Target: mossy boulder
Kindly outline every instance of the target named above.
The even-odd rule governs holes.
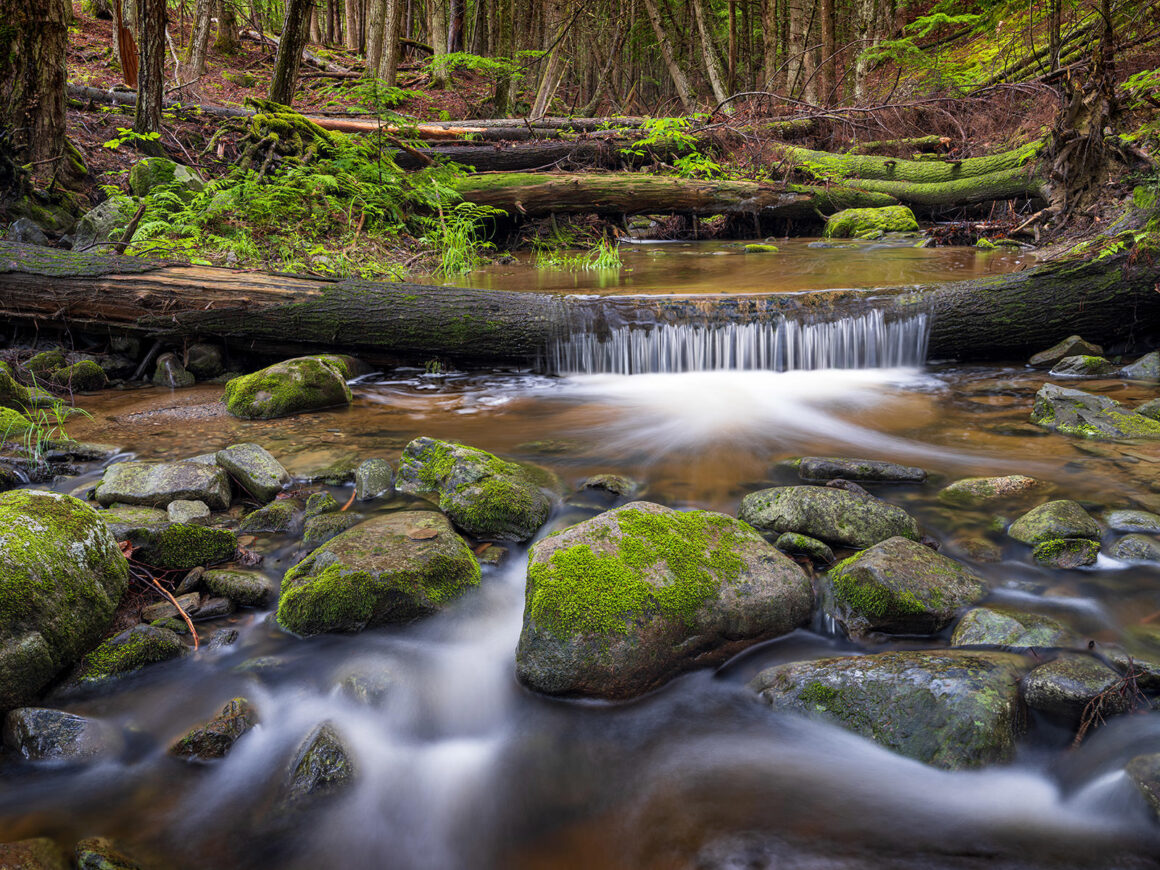
[[[1072,539],[1051,539],[1035,545],[1032,552],[1032,557],[1038,564],[1057,569],[1075,569],[1092,565],[1096,563],[1101,543],[1093,540],[1074,538]]]
[[[952,650],[887,652],[875,655],[840,657],[782,665],[760,672],[749,685],[776,710],[801,713],[829,720],[900,754],[940,768],[963,769],[1010,761],[1013,757],[1020,719],[1018,680],[1029,666],[1021,656],[996,652]]]
[[[872,496],[831,487],[808,486],[772,487],[743,497],[739,512],[740,519],[765,532],[777,533],[794,532],[835,544],[864,548],[896,536],[917,540],[919,536],[917,521],[904,510]]]
[[[1160,439],[1160,421],[1134,412],[1113,399],[1047,383],[1037,392],[1030,418],[1030,422],[1045,429],[1076,437],[1100,440]]]
[[[827,218],[823,234],[824,238],[843,238],[876,239],[893,232],[918,232],[919,225],[912,211],[906,206],[899,205],[876,208],[861,208],[840,210]]]
[[[550,473],[537,467],[506,461],[482,450],[459,444],[422,437],[409,442],[399,462],[396,485],[399,490],[409,493],[437,492],[439,507],[456,525],[475,537],[493,540],[527,541],[549,517],[553,500],[544,490],[558,485]]]
[[[1157,538],[1141,534],[1128,534],[1114,542],[1109,551],[1109,555],[1118,560],[1128,562],[1160,562],[1160,542]]]
[[[743,249],[746,254],[763,254],[778,253],[779,249],[777,245],[762,243],[752,243],[743,245]]]
[[[1160,381],[1160,352],[1153,351],[1141,357],[1131,364],[1123,367],[1120,373],[1124,378],[1139,380]]]
[[[146,197],[157,187],[168,186],[173,190],[185,201],[191,201],[195,195],[204,189],[205,183],[201,177],[190,168],[163,157],[148,157],[131,166],[129,177],[129,188],[134,197]]]
[[[1075,355],[1063,358],[1054,364],[1050,372],[1051,375],[1084,378],[1097,378],[1110,376],[1118,372],[1118,366],[1101,356],[1087,355]]]
[[[283,361],[251,374],[232,379],[226,384],[224,397],[229,414],[246,419],[267,419],[351,404],[352,394],[346,383],[345,368],[325,357],[306,356]]]
[[[747,525],[725,515],[706,511],[679,512],[648,502],[632,502],[537,541],[530,551],[523,626],[516,656],[517,677],[528,687],[547,694],[617,698],[634,697],[659,686],[682,672],[719,663],[743,648],[790,631],[809,621],[813,600],[812,588],[803,571]]]
[[[163,508],[176,499],[202,501],[212,510],[224,510],[229,507],[231,492],[227,473],[221,467],[197,462],[154,463],[139,461],[126,461],[109,466],[96,490],[96,501],[105,506],[117,503]]]
[[[387,460],[372,458],[364,461],[357,466],[354,476],[356,500],[367,501],[377,498],[391,498],[395,492],[394,472]]]
[[[1030,366],[1040,368],[1047,368],[1067,357],[1081,355],[1096,356],[1103,356],[1103,348],[1099,346],[1086,341],[1078,335],[1072,335],[1053,346],[1032,356],[1029,361]]]
[[[185,369],[177,355],[173,353],[165,353],[158,357],[152,378],[152,382],[158,386],[171,389],[183,388],[193,386],[196,382],[195,376]]]
[[[332,723],[324,722],[316,727],[303,741],[290,765],[279,802],[283,811],[295,810],[323,798],[342,792],[352,784],[357,774],[357,767],[341,736]]]
[[[1132,708],[1132,699],[1110,691],[1120,680],[1120,673],[1093,657],[1079,654],[1066,654],[1037,667],[1024,677],[1022,683],[1024,699],[1030,708],[1068,720],[1078,720],[1087,706],[1096,696],[1108,692],[1100,714],[1124,713]]]
[[[1101,535],[1099,525],[1077,502],[1070,500],[1054,500],[1038,506],[1021,516],[1008,528],[1007,533],[1010,537],[1022,543],[1033,546],[1052,540],[1076,538],[1099,542]]]
[[[134,557],[145,564],[167,570],[188,570],[195,567],[222,563],[233,559],[238,547],[236,534],[231,530],[196,524],[168,523],[132,529],[125,536],[135,548]]]
[[[362,514],[336,511],[306,518],[303,528],[303,547],[308,551],[312,551],[341,533],[356,526],[366,519]]]
[[[1040,614],[1027,612],[1008,607],[989,606],[974,608],[965,613],[956,626],[951,641],[951,646],[1006,646],[1019,648],[1064,646],[1076,643],[1077,639],[1070,630],[1053,618]]]
[[[82,216],[75,227],[72,251],[79,252],[108,248],[110,242],[120,241],[137,208],[137,204],[132,198],[121,195],[114,195]]]
[[[86,762],[117,752],[124,745],[119,731],[108,723],[55,709],[26,707],[10,711],[4,719],[3,740],[5,748],[17,756],[27,761]]]
[[[937,495],[938,500],[948,505],[962,507],[975,507],[1016,498],[1040,489],[1043,485],[1039,480],[1022,475],[1009,475],[996,477],[976,477],[957,480],[940,490]]]
[[[203,583],[212,594],[228,599],[238,606],[251,607],[266,607],[273,603],[278,591],[273,583],[261,573],[249,571],[220,569],[206,571],[203,577]]]
[[[58,348],[39,352],[24,362],[23,367],[28,376],[39,380],[45,378],[53,371],[67,365],[67,359],[63,350]]]
[[[920,483],[926,479],[927,473],[924,469],[875,460],[825,457],[803,457],[795,463],[797,472],[801,480],[808,482],[823,482],[835,479],[840,479],[863,482]]]
[[[823,542],[802,534],[791,532],[787,532],[780,535],[775,542],[775,547],[782,552],[806,555],[810,557],[813,561],[828,565],[834,562],[834,554],[830,547]]]
[[[243,697],[231,699],[211,721],[192,729],[172,744],[168,751],[171,756],[195,763],[208,763],[225,757],[240,738],[258,723],[258,716],[252,705]]]
[[[246,515],[238,525],[239,532],[256,533],[266,532],[295,534],[302,527],[304,506],[302,501],[296,498],[275,499],[269,504]]]
[[[310,494],[307,498],[305,504],[305,515],[307,519],[325,514],[339,511],[341,507],[336,499],[328,492],[316,492]]]
[[[27,703],[59,673],[71,665],[104,635],[128,583],[128,563],[96,510],[69,496],[33,490],[17,490],[0,495],[0,711]]]
[[[264,448],[254,443],[244,443],[230,446],[215,453],[216,464],[227,471],[240,486],[244,490],[262,501],[270,501],[290,483],[291,479],[290,475],[277,459]]]
[[[137,671],[147,666],[183,657],[189,653],[189,649],[175,633],[166,629],[144,624],[139,624],[104,642],[85,656],[66,684],[67,688],[80,688],[99,685]]]
[[[10,366],[6,363],[0,363],[0,407],[19,410],[24,409],[30,406],[29,389],[17,381]]]
[[[0,868],[16,870],[70,870],[71,864],[57,845],[49,838],[43,837],[7,843],[0,843]]]
[[[283,579],[277,617],[280,626],[298,635],[359,631],[370,626],[409,621],[438,611],[479,582],[480,568],[467,543],[456,533],[443,515],[428,511],[406,511],[378,516],[332,538],[288,571]]]
[[[953,559],[940,555],[924,545],[902,537],[892,537],[837,564],[828,572],[827,583],[834,617],[855,637],[874,632],[910,634],[933,634],[948,625],[960,610],[980,600],[988,591],[986,583]]]
[[[10,408],[0,407],[0,442],[7,440],[13,442],[19,442],[21,438],[33,425],[31,421],[20,412]]]
[[[49,374],[48,381],[52,386],[78,392],[93,392],[103,389],[107,384],[108,380],[104,371],[98,363],[93,360],[83,360],[55,369]]]

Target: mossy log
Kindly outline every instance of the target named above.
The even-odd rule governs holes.
[[[933,358],[971,360],[1020,359],[1077,331],[1089,340],[1121,347],[1160,336],[1160,263],[1130,264],[1127,250],[1101,257],[1087,255],[1042,263],[1023,272],[940,285],[762,295],[714,296],[709,307],[703,297],[627,297],[592,300],[551,295],[386,282],[334,281],[69,252],[0,241],[0,319],[79,331],[137,333],[179,342],[195,337],[227,341],[232,347],[272,354],[329,351],[356,353],[375,363],[444,359],[464,365],[536,365],[559,338],[585,323],[586,328],[633,324],[646,328],[659,320],[751,321],[780,316],[827,319],[873,306],[902,314],[924,309],[934,315],[929,351]]]

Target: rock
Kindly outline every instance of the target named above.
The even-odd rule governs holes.
[[[125,537],[135,546],[135,558],[151,566],[168,570],[183,570],[230,561],[234,558],[238,545],[235,533],[227,529],[209,527],[198,524],[167,523],[154,527],[131,529]]]
[[[116,753],[121,749],[123,741],[115,728],[101,721],[54,709],[25,707],[11,710],[4,719],[3,740],[7,750],[27,761],[84,762]]]
[[[358,501],[367,501],[377,498],[392,498],[395,492],[394,473],[389,463],[381,459],[368,459],[359,464],[355,470],[354,476],[355,488],[355,496]]]
[[[178,499],[170,502],[166,512],[168,520],[173,523],[182,524],[194,523],[199,524],[205,524],[209,520],[211,513],[207,505],[203,501]]]
[[[222,350],[218,346],[204,343],[196,343],[189,346],[186,355],[187,362],[186,367],[198,380],[209,380],[221,374],[224,369]]]
[[[335,498],[328,492],[316,492],[308,496],[305,505],[305,516],[307,519],[324,514],[334,512],[339,510],[341,506]]]
[[[939,555],[926,546],[901,537],[893,537],[835,565],[828,573],[827,583],[833,600],[833,614],[853,637],[876,631],[909,634],[933,634],[949,624],[959,610],[976,602],[986,595],[988,590],[984,581],[950,558]]]
[[[272,365],[257,372],[230,380],[225,387],[225,400],[228,412],[234,416],[249,419],[267,419],[350,404],[352,399],[344,371],[335,364],[318,357],[307,356],[292,359]]]
[[[214,595],[224,597],[239,606],[250,607],[266,607],[273,603],[278,591],[273,583],[261,573],[236,570],[210,570],[204,574],[204,584]]]
[[[604,473],[586,478],[580,485],[581,490],[589,489],[607,492],[614,496],[631,498],[642,490],[641,484],[637,481],[623,475]]]
[[[194,462],[153,463],[137,461],[126,461],[109,466],[96,490],[96,500],[105,507],[115,502],[164,508],[173,500],[200,500],[212,510],[226,510],[229,506],[231,493],[228,476],[222,468]]]
[[[136,211],[138,205],[128,197],[120,195],[114,195],[85,214],[79,220],[75,229],[72,250],[76,252],[83,252],[98,248],[104,249],[109,247],[108,243],[120,241],[123,233]]]
[[[497,567],[505,563],[511,551],[506,547],[492,543],[485,545],[481,551],[476,553],[479,562],[481,566]]]
[[[1104,522],[1111,531],[1127,532],[1139,532],[1160,533],[1160,515],[1142,510],[1121,509],[1109,511],[1103,515]]]
[[[36,838],[0,844],[0,867],[4,870],[70,870],[70,863],[62,852],[50,838]]]
[[[290,475],[277,459],[258,444],[246,443],[230,446],[216,453],[215,458],[216,463],[230,474],[244,490],[262,501],[272,500],[291,480]]]
[[[1117,540],[1110,548],[1109,555],[1118,560],[1128,562],[1160,562],[1160,541],[1155,538],[1140,534],[1129,534]]]
[[[185,202],[190,202],[196,194],[204,189],[205,183],[197,173],[189,168],[164,157],[148,157],[139,161],[131,167],[129,175],[129,188],[134,197],[146,197],[156,188],[164,186],[173,191]]]
[[[1020,720],[1018,679],[1028,666],[1022,657],[1006,653],[953,650],[945,651],[902,651],[824,659],[782,665],[760,672],[749,685],[777,710],[803,713],[827,719],[903,755],[941,768],[961,769],[1011,761]]]
[[[1160,399],[1154,399],[1140,405],[1135,409],[1135,413],[1146,418],[1160,421]]]
[[[240,635],[237,629],[229,628],[222,628],[213,633],[207,646],[211,650],[218,650],[232,645],[236,643]]]
[[[60,672],[71,665],[103,636],[128,585],[128,564],[98,512],[71,496],[33,490],[16,490],[0,495],[0,712],[29,702]]]
[[[227,70],[222,72],[222,78],[232,83],[244,88],[253,88],[257,83],[256,77],[251,73],[244,71],[235,71]]]
[[[278,498],[267,505],[246,515],[238,525],[239,532],[252,533],[284,533],[295,534],[302,529],[304,504],[296,498]]]
[[[1036,354],[1029,359],[1029,366],[1040,368],[1047,368],[1067,357],[1079,355],[1103,356],[1103,347],[1086,342],[1079,335],[1073,335],[1046,350]]]
[[[296,807],[310,800],[340,792],[350,785],[357,773],[356,765],[332,723],[326,722],[316,727],[302,743],[290,767],[281,802],[286,809]]]
[[[981,477],[967,478],[956,481],[939,491],[937,498],[942,502],[953,506],[974,507],[1014,498],[1039,489],[1044,484],[1033,478],[1017,474],[997,477]]]
[[[813,591],[803,571],[746,525],[730,517],[706,511],[679,512],[647,502],[632,502],[544,538],[530,550],[523,628],[516,654],[517,678],[531,689],[549,694],[620,698],[638,696],[689,670],[719,663],[743,648],[786,633],[807,622],[812,611]]]
[[[952,538],[947,544],[950,551],[958,555],[976,562],[985,563],[996,563],[1002,560],[1002,552],[1000,547],[986,537],[964,535]]]
[[[1077,355],[1065,357],[1056,362],[1049,373],[1054,376],[1062,376],[1096,378],[1110,376],[1118,372],[1118,367],[1114,364],[1101,356],[1093,355]]]
[[[13,221],[4,235],[4,240],[22,244],[45,246],[49,246],[50,242],[40,226],[28,218],[20,217]]]
[[[98,363],[92,360],[82,360],[70,365],[63,366],[54,370],[49,374],[48,381],[52,386],[77,392],[93,392],[103,389],[107,384],[107,378],[104,371]]]
[[[47,377],[53,371],[67,365],[66,355],[62,349],[56,348],[49,350],[43,351],[36,354],[24,363],[24,371],[37,378]]]
[[[204,763],[224,758],[242,736],[258,723],[258,716],[252,705],[245,698],[237,697],[226,703],[216,717],[207,723],[192,729],[169,747],[169,755],[188,761]]]
[[[809,482],[824,482],[835,479],[855,481],[890,482],[924,482],[928,473],[922,468],[905,466],[883,461],[843,458],[803,457],[797,465],[797,471],[801,480]]]
[[[346,512],[333,512],[306,519],[303,530],[303,547],[308,551],[312,551],[338,535],[360,524],[366,518],[361,514]]]
[[[194,386],[196,380],[195,376],[187,371],[176,354],[170,352],[160,355],[157,359],[152,381],[155,385],[172,389]]]
[[[361,706],[376,707],[382,704],[397,684],[397,677],[390,669],[376,663],[362,664],[344,675],[339,682],[338,687],[342,695]]]
[[[17,382],[9,365],[0,361],[0,408],[6,408],[20,410],[30,406],[29,389]]]
[[[1122,377],[1130,379],[1154,381],[1160,380],[1160,352],[1154,351],[1141,357],[1131,364],[1122,368],[1120,372]]]
[[[907,206],[888,206],[880,208],[861,208],[841,210],[827,217],[823,234],[824,238],[842,238],[875,239],[892,232],[918,232],[919,226],[913,213]]]
[[[33,427],[30,420],[18,411],[7,408],[0,408],[0,444],[5,441],[18,442],[23,434]]]
[[[289,570],[283,579],[277,617],[280,626],[301,636],[327,632],[359,631],[367,627],[410,620],[436,612],[470,588],[479,584],[480,569],[471,551],[442,515],[427,511],[403,511],[375,517],[331,539]]]
[[[1026,612],[1007,607],[993,606],[970,609],[957,624],[951,639],[951,647],[972,646],[1006,646],[1022,648],[1037,647],[1056,647],[1074,644],[1077,640],[1072,632],[1056,620],[1041,614]]]
[[[143,528],[154,528],[170,522],[167,511],[153,508],[124,505],[118,505],[99,512],[99,515],[108,527],[115,540],[119,541],[126,540],[131,531]]]
[[[536,467],[505,461],[487,452],[463,445],[422,437],[409,442],[400,460],[396,487],[406,493],[437,492],[439,508],[458,526],[474,536],[494,540],[527,541],[548,518],[553,501],[541,488],[556,485],[550,473]]]
[[[77,870],[143,870],[142,865],[131,858],[115,847],[111,840],[101,837],[85,838],[77,843],[74,852],[76,860]]]
[[[1155,754],[1135,756],[1125,767],[1125,772],[1142,794],[1155,812],[1160,818],[1160,753]]]
[[[1099,542],[1101,535],[1099,526],[1077,502],[1069,500],[1054,500],[1038,506],[1021,516],[1006,531],[1011,538],[1031,546],[1057,539],[1085,539]]]
[[[192,617],[200,605],[200,595],[194,592],[176,596],[177,606],[167,600],[158,601],[141,609],[141,621],[149,623],[178,616],[178,606]]]
[[[230,599],[219,597],[205,598],[201,603],[197,616],[197,620],[209,620],[226,616],[234,612],[235,608],[234,604]]]
[[[68,682],[68,687],[86,687],[100,684],[134,672],[148,665],[164,662],[187,655],[189,650],[177,635],[169,630],[143,624],[139,624],[103,643],[83,658],[78,669]]]
[[[346,457],[335,461],[325,467],[317,469],[307,474],[302,478],[305,482],[314,484],[319,483],[329,486],[343,486],[353,482],[355,469],[360,462],[355,457]]]
[[[832,549],[822,542],[808,536],[791,532],[787,532],[780,535],[775,542],[775,547],[782,552],[805,554],[816,562],[828,565],[833,563],[835,558]]]
[[[828,542],[859,548],[868,547],[894,536],[900,536],[916,540],[919,536],[917,522],[902,509],[873,497],[830,487],[806,486],[789,486],[762,490],[745,496],[741,502],[739,518],[763,531],[779,533],[796,532]]]
[[[1120,673],[1095,659],[1085,655],[1067,654],[1037,667],[1025,676],[1022,682],[1024,698],[1029,707],[1052,715],[1074,720],[1079,719],[1088,703],[1120,682]],[[1132,706],[1130,701],[1114,692],[1108,692],[1101,708],[1102,715],[1127,712]]]
[[[1035,561],[1045,566],[1060,569],[1075,569],[1095,564],[1100,548],[1100,542],[1084,539],[1052,539],[1036,544],[1031,554]]]
[[[1031,422],[1046,429],[1068,435],[1099,440],[1134,439],[1160,439],[1160,421],[1135,413],[1109,398],[1046,383],[1038,392],[1030,418]]]
[[[752,243],[743,245],[743,249],[746,254],[754,254],[775,253],[779,252],[779,248],[775,245],[771,244],[757,243]]]

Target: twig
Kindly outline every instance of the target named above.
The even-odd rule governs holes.
[[[175,597],[167,590],[146,570],[142,566],[138,565],[138,570],[134,575],[140,579],[142,574],[163,596],[167,598],[176,609],[189,628],[193,641],[195,652],[199,647],[199,640],[197,632],[190,617],[177,601]]]
[[[127,248],[131,242],[147,206],[147,199],[143,199],[124,231],[122,238],[114,247],[116,254],[124,254]]]
[[[341,509],[344,513],[354,502],[357,491],[357,489],[352,489],[351,496]]]

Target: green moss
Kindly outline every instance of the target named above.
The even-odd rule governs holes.
[[[636,617],[654,610],[691,622],[697,611],[718,592],[721,583],[735,580],[742,570],[742,560],[731,550],[743,537],[732,530],[730,519],[700,511],[657,515],[633,509],[620,513],[618,520],[621,536],[613,553],[597,553],[583,544],[556,551],[546,562],[529,562],[529,613],[539,627],[563,637],[587,634],[628,634]],[[670,579],[664,585],[653,585],[644,576],[647,570],[661,565]],[[709,536],[714,530],[719,534],[716,544],[710,549]]]
[[[18,411],[5,407],[0,407],[0,441],[7,440],[16,441],[33,426],[32,422]]]
[[[779,252],[779,248],[775,245],[769,244],[746,244],[743,249],[745,253],[750,254],[771,253],[775,253]]]
[[[23,365],[28,372],[38,375],[45,375],[54,370],[66,366],[66,359],[64,353],[58,349],[37,353]]]
[[[292,631],[313,633],[356,630],[369,622],[373,614],[376,600],[374,579],[368,572],[348,570],[339,565],[331,565],[319,574],[310,576],[313,560],[307,560],[286,573],[283,583],[277,618],[279,623]],[[301,585],[293,585],[303,577],[308,581]]]
[[[187,650],[178,637],[170,631],[152,626],[139,625],[105,642],[82,658],[78,679],[82,683],[99,682],[138,670],[148,665],[170,660],[185,654]]]
[[[143,527],[129,532],[129,538],[138,549],[138,555],[141,560],[157,568],[180,570],[220,563],[232,559],[237,549],[237,538],[231,530],[186,523],[172,523],[156,528]]]
[[[833,709],[838,702],[839,694],[837,690],[818,681],[811,681],[798,694],[798,700],[805,704],[812,706],[819,712],[825,712]]]
[[[83,392],[97,391],[107,385],[107,377],[99,364],[92,360],[82,360],[72,365],[58,368],[51,372],[48,379],[50,383],[56,386]]]
[[[857,613],[872,617],[883,618],[893,615],[918,614],[926,613],[927,609],[910,590],[894,591],[873,582],[861,582],[845,571],[860,553],[835,565],[828,575],[835,598]],[[929,602],[936,607],[940,606],[942,600],[933,600]],[[941,599],[941,594],[935,589],[932,598]]]
[[[301,357],[270,366],[257,372],[230,380],[225,387],[224,397],[228,410],[232,415],[249,419],[268,419],[307,410],[319,409],[349,403],[353,397],[345,383],[345,363],[340,367],[315,357]]]
[[[6,363],[0,362],[0,407],[15,409],[28,407],[30,401],[28,389],[16,381],[11,367]],[[0,433],[4,428],[0,426]]]
[[[911,209],[905,206],[889,206],[884,208],[847,209],[830,216],[827,220],[824,232],[825,238],[875,238],[889,232],[913,232],[920,229]]]

